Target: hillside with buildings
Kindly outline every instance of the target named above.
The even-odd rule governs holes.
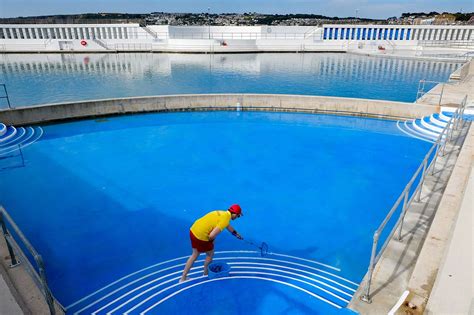
[[[154,12],[146,14],[111,13],[91,13],[71,15],[61,15],[0,18],[0,24],[100,24],[123,23],[138,23],[142,25],[192,25],[237,26],[271,25],[280,26],[318,26],[324,24],[389,24],[412,25],[465,25],[474,24],[474,13],[440,13],[436,12],[422,13],[404,13],[399,17],[391,17],[387,19],[372,19],[355,16],[351,17],[330,17],[314,14],[265,14],[253,12],[243,13],[212,13],[208,12],[198,13],[179,13]]]

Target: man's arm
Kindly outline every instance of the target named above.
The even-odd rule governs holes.
[[[241,240],[243,240],[243,237],[229,224],[226,229],[236,237]]]
[[[213,241],[221,231],[222,230],[218,227],[215,227],[211,232],[209,235],[209,241]]]

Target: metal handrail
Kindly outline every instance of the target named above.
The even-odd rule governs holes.
[[[11,109],[11,105],[8,94],[6,87],[6,84],[0,84],[0,86],[2,86],[4,90],[5,94],[4,96],[0,96],[0,99],[4,99],[3,98],[7,100],[8,108]]]
[[[417,103],[420,98],[428,92],[429,91],[425,91],[425,84],[428,83],[440,84],[442,85],[441,89],[441,93],[440,91],[439,96],[438,106],[442,105],[441,104],[442,99],[446,82],[434,81],[426,80],[422,79],[419,81],[417,94],[415,103]],[[437,95],[438,95],[438,94],[434,94]]]
[[[21,263],[15,254],[14,247],[19,252],[23,252],[16,243],[6,226],[6,222],[7,222],[34,259],[36,263],[39,273],[39,275],[34,268],[30,268],[34,275],[40,282],[42,287],[41,290],[49,307],[50,315],[56,315],[55,305],[54,307],[55,300],[48,285],[45,270],[44,263],[42,258],[21,231],[5,209],[0,205],[0,223],[5,241],[6,241],[7,246],[11,260],[11,267],[16,267]]]
[[[399,226],[397,239],[401,242],[404,219],[407,211],[414,199],[420,202],[421,193],[426,175],[431,168],[431,174],[435,173],[434,172],[436,161],[441,152],[444,156],[446,145],[450,139],[452,140],[454,129],[459,128],[459,122],[462,118],[467,101],[467,94],[455,111],[435,142],[431,147],[418,168],[386,216],[373,235],[373,242],[370,261],[367,276],[365,292],[360,298],[363,302],[371,303],[370,289],[372,280],[372,276],[374,268],[393,236]],[[395,212],[403,201],[403,206],[399,217],[392,230],[377,254],[377,247],[380,236],[385,227],[392,217]],[[410,197],[410,190],[421,171],[421,178],[417,186]],[[428,162],[434,150],[436,150],[432,160]]]

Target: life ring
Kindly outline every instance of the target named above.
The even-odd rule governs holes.
[[[83,46],[87,46],[87,42],[85,40],[81,40],[80,44]]]

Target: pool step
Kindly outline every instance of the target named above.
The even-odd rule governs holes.
[[[442,113],[437,113],[417,119],[402,121],[397,121],[397,126],[399,130],[408,135],[417,139],[433,143],[438,139],[443,130],[448,124],[450,118],[449,113],[441,112]]]
[[[203,259],[198,259],[189,274],[190,280],[183,283],[178,283],[187,258],[187,256],[172,259],[143,269],[126,276],[72,304],[67,307],[68,314],[116,314],[159,312],[159,305],[179,294],[195,287],[218,281],[245,279],[253,279],[280,284],[294,288],[338,309],[346,307],[359,285],[342,277],[339,269],[307,259],[275,253],[269,253],[262,258],[258,252],[252,251],[225,251],[215,253],[214,261],[223,261],[229,264],[231,268],[229,277],[214,279],[210,279],[206,276],[202,276],[203,268]]]
[[[7,126],[3,124],[0,124],[0,131],[3,130],[0,134],[0,159],[8,157],[13,153],[19,150],[32,144],[37,141],[42,137],[43,133],[43,129],[39,126],[31,127],[21,127],[17,128],[13,126]]]

